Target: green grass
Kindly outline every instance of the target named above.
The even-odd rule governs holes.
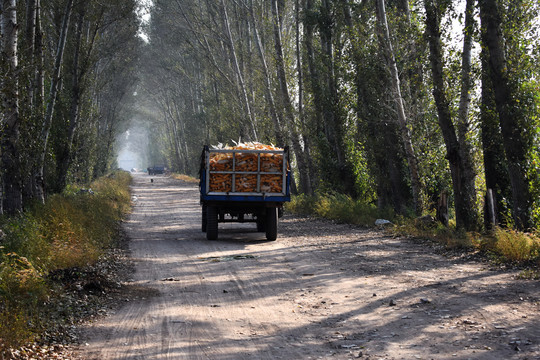
[[[417,218],[397,216],[391,211],[380,211],[373,205],[364,203],[344,195],[335,194],[329,195],[318,194],[314,196],[299,195],[292,198],[290,203],[285,204],[285,209],[291,213],[315,216],[333,220],[337,222],[354,224],[369,227],[374,227],[374,223],[377,218],[389,219],[394,225],[387,230],[395,235],[428,239],[438,242],[448,249],[465,249],[482,251],[489,254],[499,262],[523,266],[529,269],[524,276],[537,279],[540,275],[540,237],[533,233],[524,233],[512,230],[498,228],[493,231],[484,233],[466,232],[455,228],[455,221],[451,220],[448,228],[426,216],[423,221]]]
[[[93,192],[72,185],[62,194],[54,195],[48,198],[45,204],[35,205],[18,216],[0,218],[0,227],[2,234],[0,252],[0,355],[6,348],[19,346],[38,337],[49,326],[43,321],[44,317],[44,302],[59,291],[47,278],[50,273],[59,270],[74,268],[82,268],[93,264],[114,244],[119,232],[119,222],[131,208],[129,186],[131,178],[127,172],[117,172],[110,176],[98,180],[89,185]]]
[[[292,213],[303,215],[310,215],[328,219],[343,223],[348,223],[368,227],[373,226],[376,219],[383,218],[391,221],[396,217],[391,210],[385,211],[379,211],[374,205],[365,203],[359,200],[355,200],[348,196],[340,194],[324,195],[323,194],[312,196],[301,195],[292,197],[291,202],[285,204],[285,209]]]

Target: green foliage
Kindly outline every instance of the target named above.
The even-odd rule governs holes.
[[[286,210],[296,214],[307,215],[312,215],[336,221],[342,223],[347,223],[369,227],[372,226],[377,218],[384,218],[392,221],[395,215],[392,210],[379,211],[374,205],[368,204],[360,200],[354,200],[349,196],[341,194],[319,194],[314,196],[302,195],[294,196],[290,203],[285,204]]]
[[[540,270],[538,269],[533,269],[527,268],[529,269],[522,270],[518,276],[516,277],[519,279],[539,280],[540,278]]]
[[[9,218],[0,218],[0,227],[3,231],[2,244],[0,248],[0,342],[0,352],[7,347],[17,346],[36,337],[48,325],[42,323],[43,304],[52,293],[51,284],[45,280],[50,272],[61,269],[83,268],[96,262],[106,249],[113,245],[118,231],[118,222],[130,208],[129,184],[131,177],[127,172],[118,172],[108,177],[99,179],[92,183],[92,192],[73,186],[68,187],[64,194],[51,196],[44,205],[36,205],[21,215]]]
[[[528,174],[528,178],[530,182],[530,186],[532,202],[532,211],[531,213],[533,222],[540,231],[540,82],[537,80],[528,84],[529,92],[531,99],[531,106],[534,110],[534,116],[531,120],[533,125],[532,125],[530,133],[533,145],[530,150],[529,157]]]
[[[284,204],[286,210],[292,213],[302,215],[310,215],[314,214],[314,210],[317,198],[317,196],[313,196],[302,194],[296,196],[292,196],[290,202]]]
[[[478,233],[461,231],[456,230],[455,225],[455,221],[451,220],[448,227],[446,227],[429,216],[415,219],[402,217],[397,222],[397,226],[391,229],[392,233],[398,236],[414,237],[433,240],[441,244],[448,249],[465,249],[477,247],[481,241],[481,237]],[[426,218],[430,220],[425,221]]]
[[[32,264],[28,259],[15,253],[1,254],[2,265],[0,269],[0,294],[5,302],[7,308],[14,306],[35,305],[39,302],[44,300],[46,296],[46,285],[41,274]]]
[[[386,58],[378,38],[377,19],[373,2],[356,2],[302,3],[298,9],[289,2],[281,3],[283,52],[288,91],[293,100],[294,120],[287,122],[278,74],[272,21],[266,16],[271,14],[270,2],[254,2],[255,23],[247,8],[238,8],[234,3],[224,3],[229,17],[234,54],[226,33],[216,37],[214,26],[226,27],[222,4],[183,1],[181,10],[175,2],[155,0],[148,32],[151,39],[145,50],[147,56],[141,69],[148,108],[154,109],[147,127],[157,136],[149,143],[153,156],[166,159],[174,170],[189,174],[196,174],[201,145],[241,139],[274,143],[281,137],[289,146],[296,133],[310,163],[305,168],[316,193],[347,193],[365,203],[376,203],[381,207],[391,207],[396,214],[407,214],[412,204],[410,171],[399,126]],[[449,191],[450,215],[454,214],[454,195],[446,148],[438,121],[437,110],[433,99],[423,6],[412,6],[405,12],[404,3],[389,2],[386,9],[394,55],[397,64],[408,129],[418,164],[422,188],[420,192],[425,211],[433,211],[442,191]],[[503,0],[501,27],[504,33],[509,72],[520,108],[518,115],[524,119],[519,136],[527,137],[529,182],[533,201],[532,210],[535,226],[540,223],[539,127],[539,90],[536,82],[539,66],[538,28],[536,22],[540,8],[537,1],[529,0],[518,2]],[[470,109],[462,127],[456,119],[459,105],[463,42],[463,9],[447,1],[440,4],[445,86],[455,128],[461,127],[460,140],[469,140],[477,178],[476,195],[486,192],[482,147],[491,148],[489,143],[482,144],[480,100],[481,63],[477,51],[473,51],[472,68],[473,87]],[[495,188],[499,211],[511,214],[512,194]],[[268,70],[268,79],[263,70],[262,61],[252,37],[256,29],[264,47],[262,51]],[[496,170],[505,171],[505,151],[494,149],[498,154],[491,162]],[[279,126],[271,117],[270,99],[278,110]],[[477,23],[473,35],[474,48],[479,49],[480,36]],[[482,209],[482,197],[477,195],[476,207]],[[233,55],[239,59],[240,69],[234,66]],[[184,16],[180,19],[175,15],[181,11]],[[493,127],[499,129],[497,118]]]
[[[2,240],[2,253],[16,253],[21,255],[30,260],[31,264],[40,269],[44,267],[48,260],[49,256],[51,250],[49,244],[42,235],[42,228],[39,220],[35,218],[31,211],[24,214],[6,219],[2,219],[0,226],[4,233]]]

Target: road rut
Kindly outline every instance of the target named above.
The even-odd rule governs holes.
[[[132,187],[134,210],[125,224],[135,271],[127,284],[132,290],[115,313],[85,326],[83,343],[78,352],[83,359],[214,359],[218,360],[271,359],[540,359],[540,287],[538,281],[516,279],[517,273],[492,270],[488,264],[436,254],[433,247],[422,242],[390,237],[383,232],[315,219],[286,216],[281,219],[277,241],[266,241],[264,233],[256,233],[254,224],[220,224],[219,241],[207,241],[201,229],[197,186],[167,177],[136,174]]]

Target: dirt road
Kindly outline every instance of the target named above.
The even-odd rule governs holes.
[[[160,176],[136,175],[133,187],[134,211],[126,225],[136,270],[129,285],[135,292],[124,300],[125,304],[115,313],[87,326],[80,353],[84,359],[214,359],[218,360],[267,359],[540,359],[540,281],[516,280],[515,274],[489,270],[490,265],[440,256],[425,244],[409,240],[389,237],[380,231],[366,230],[325,221],[286,216],[281,219],[278,240],[274,242],[265,241],[264,234],[254,232],[255,225],[220,224],[220,240],[208,242],[200,229],[200,211],[197,186]]]

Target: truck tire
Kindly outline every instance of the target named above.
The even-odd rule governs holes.
[[[277,208],[269,208],[267,209],[266,218],[266,239],[270,241],[274,241],[277,239],[278,219],[278,212]]]
[[[207,207],[208,206],[204,205],[202,207],[202,232],[206,232],[207,226]]]
[[[218,237],[218,214],[217,207],[213,206],[208,206],[207,209],[206,230],[206,234],[207,240],[216,240]]]

